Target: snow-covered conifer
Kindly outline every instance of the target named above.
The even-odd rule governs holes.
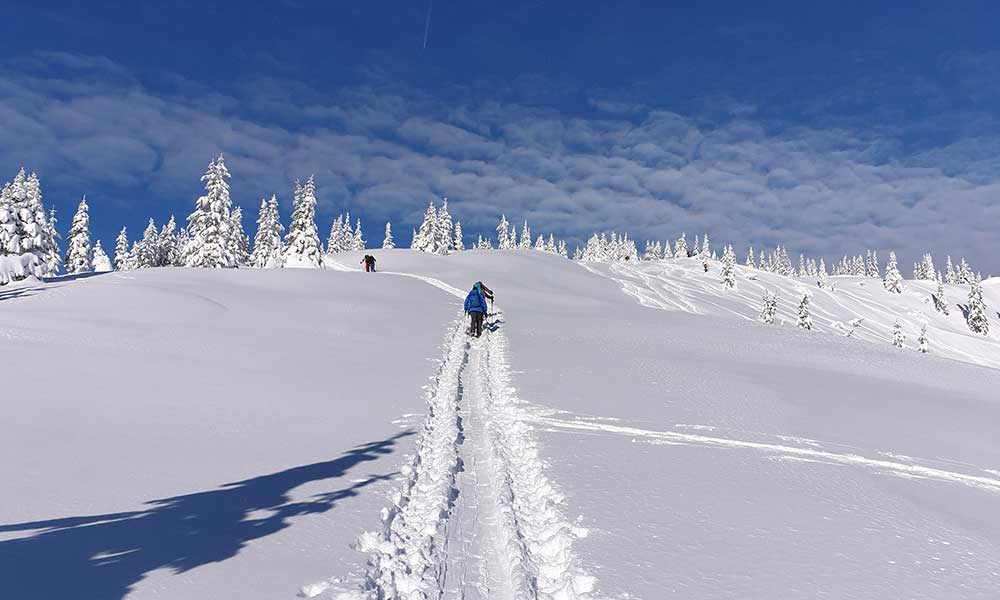
[[[337,215],[339,216],[332,221],[328,236],[327,247],[327,252],[331,254],[341,252],[343,249],[343,215]]]
[[[171,215],[166,225],[162,227],[158,236],[158,251],[157,266],[173,266],[178,260],[179,251],[178,244],[178,238],[176,234],[176,222],[174,216]]]
[[[356,221],[355,227],[352,238],[352,249],[356,251],[362,251],[366,249],[366,241],[364,240],[360,217]],[[448,236],[450,237],[450,228],[449,226]]]
[[[254,238],[253,249],[248,263],[255,268],[277,268],[283,266],[284,246],[282,239],[284,228],[280,220],[279,208],[276,196],[272,195],[270,202],[262,198],[257,221],[257,230]]]
[[[900,348],[904,347],[905,336],[903,332],[902,327],[898,319],[897,319],[893,326],[893,332],[892,342],[895,347]]]
[[[434,248],[430,251],[440,254],[448,254],[453,248],[454,241],[453,236],[454,228],[454,224],[448,208],[448,199],[445,197],[438,212],[434,230]]]
[[[823,288],[828,288],[827,270],[824,259],[821,259],[819,264],[818,271],[818,287]]]
[[[206,194],[197,199],[195,209],[188,218],[188,231],[190,238],[184,249],[185,264],[191,267],[214,268],[226,268],[235,266],[235,260],[230,251],[231,219],[230,215],[231,203],[228,181],[230,175],[224,163],[224,159],[222,155],[211,163],[201,180],[205,182]]]
[[[62,263],[60,248],[58,242],[59,235],[56,226],[57,222],[55,208],[50,210],[48,222],[47,223],[47,252],[45,253],[46,275],[53,275],[57,274]]]
[[[93,251],[92,265],[94,272],[108,272],[112,270],[111,261],[103,249],[100,240],[97,240],[94,246]]]
[[[947,256],[945,276],[945,282],[950,285],[957,284],[957,279],[954,267],[950,256],[951,255]]]
[[[315,220],[315,213],[316,203],[314,179],[311,175],[304,186],[296,182],[295,197],[293,213],[286,237],[286,244],[284,260],[285,267],[323,268],[322,249]]]
[[[797,324],[797,328],[811,330],[813,326],[813,323],[809,308],[810,300],[810,296],[807,292],[803,297],[798,307]]]
[[[245,233],[242,222],[242,211],[241,207],[237,206],[231,211],[230,219],[229,253],[233,258],[233,267],[244,266],[248,264],[250,259],[250,242],[248,237]]]
[[[541,251],[545,249],[545,240],[543,234],[539,234],[537,239],[534,245],[534,249]]]
[[[747,252],[745,263],[746,266],[752,268],[756,268],[757,266],[755,259],[754,248],[750,246]]]
[[[499,223],[496,229],[498,236],[498,249],[502,250],[511,248],[509,231],[510,225],[505,216],[503,214]]]
[[[157,266],[157,260],[159,249],[159,235],[154,220],[150,217],[147,227],[144,231],[143,238],[134,246],[133,253],[133,257],[136,263],[135,268],[149,268]]]
[[[700,257],[701,253],[700,244],[700,238],[696,235],[694,237],[694,243],[689,253],[691,256]],[[665,242],[666,254],[670,255],[670,249],[669,242]]]
[[[454,230],[452,247],[457,251],[465,251],[465,246],[463,236],[462,226],[460,220],[455,222]]]
[[[960,264],[956,276],[956,283],[963,284],[971,284],[975,278],[975,274],[964,257],[960,260]]]
[[[569,258],[567,246],[564,240],[560,240],[557,247],[557,252],[561,257],[565,258]]]
[[[933,298],[934,306],[936,311],[945,315],[949,315],[949,312],[943,284],[939,276],[937,283],[937,288]]]
[[[126,230],[124,226],[116,238],[115,254],[114,259],[115,269],[120,271],[125,269],[129,256],[129,248]]]
[[[520,249],[531,249],[531,233],[530,229],[526,220],[525,220],[522,228],[520,242]]]
[[[685,233],[682,233],[680,237],[676,241],[674,247],[674,252],[673,256],[676,258],[688,258],[688,248]]]
[[[895,252],[890,251],[888,261],[885,269],[884,286],[888,291],[895,293],[902,293],[901,285],[902,281],[902,277],[898,269]]]
[[[65,263],[66,273],[71,274],[83,273],[92,271],[91,256],[91,245],[90,241],[88,205],[84,196],[73,219],[67,242],[67,251]]]
[[[920,334],[918,338],[918,351],[925,354],[929,352],[927,333],[927,323],[922,323]]]
[[[735,267],[736,257],[731,245],[725,248],[722,260],[721,282],[724,288],[733,289],[736,287]]]
[[[385,228],[384,239],[382,245],[382,249],[391,249],[395,248],[395,243],[392,235],[390,222],[386,222]],[[460,231],[460,224],[457,224],[458,230],[456,231]]]
[[[545,244],[544,250],[551,253],[555,253],[557,250],[554,234],[550,233],[548,239]],[[635,251],[634,242],[632,248],[627,249],[631,252],[630,258],[635,258],[637,261],[637,251]],[[626,235],[626,237],[626,244],[630,243]]]
[[[977,274],[971,279],[967,310],[967,322],[971,331],[984,335],[988,335],[989,331],[989,324],[987,316],[987,310],[983,296],[981,284],[981,277]]]
[[[426,252],[435,252],[435,242],[434,235],[437,224],[437,210],[432,200],[430,201],[424,215],[423,220],[411,243],[411,249]]]
[[[769,324],[773,324],[775,319],[778,295],[776,291],[775,292],[765,289],[763,299],[763,306],[759,317],[760,321]]]

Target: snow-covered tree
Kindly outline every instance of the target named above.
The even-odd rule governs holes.
[[[366,249],[366,241],[364,240],[360,218],[357,219],[352,239],[352,249],[356,251],[362,251]]]
[[[111,261],[103,249],[100,240],[97,240],[94,246],[93,251],[92,265],[94,272],[108,272],[112,270]]]
[[[809,308],[810,300],[810,296],[807,292],[803,297],[798,307],[797,324],[797,328],[811,330],[813,326],[813,322]]]
[[[984,335],[988,335],[989,331],[989,324],[987,316],[987,308],[983,296],[981,284],[981,276],[977,274],[971,279],[967,310],[967,322],[971,331]]]
[[[755,259],[754,248],[751,246],[748,250],[746,255],[745,266],[752,268],[756,268],[757,266]]]
[[[284,228],[280,220],[278,202],[276,196],[272,195],[270,202],[262,198],[257,221],[257,228],[254,239],[253,248],[250,258],[250,265],[257,268],[278,268],[283,266],[284,244],[282,239]]]
[[[464,251],[465,249],[462,228],[460,221],[456,221],[454,227],[453,242],[452,246],[454,250],[459,251]]]
[[[526,220],[525,220],[522,227],[520,243],[520,249],[531,249],[531,233],[530,229]]]
[[[159,266],[157,263],[159,252],[159,235],[154,220],[150,217],[147,227],[144,231],[143,238],[133,248],[132,256],[135,261],[135,268],[149,268]]]
[[[674,247],[674,252],[673,256],[676,258],[688,258],[688,248],[685,233],[682,233],[680,237],[676,241]]]
[[[385,229],[384,237],[382,245],[382,249],[391,249],[395,248],[395,243],[392,235],[391,226],[391,222],[386,222]]]
[[[205,182],[205,194],[197,199],[195,209],[188,218],[188,231],[190,238],[183,251],[185,264],[190,267],[213,268],[227,268],[235,266],[236,260],[231,252],[230,237],[232,233],[230,212],[231,202],[227,180],[231,177],[224,163],[224,159],[222,155],[211,163],[201,180]]]
[[[171,215],[167,224],[161,228],[158,238],[158,251],[157,266],[172,266],[177,263],[180,252],[178,244],[178,237],[176,233],[176,222],[174,216]]]
[[[511,246],[509,230],[511,226],[503,214],[499,223],[496,228],[498,236],[498,249],[504,250],[505,249],[509,249]]]
[[[448,208],[448,199],[444,197],[442,203],[441,207],[438,211],[434,231],[434,252],[440,254],[447,254],[454,249],[454,224]]]
[[[548,239],[545,243],[544,250],[551,253],[555,253],[557,249],[555,240],[554,235],[550,233]],[[630,252],[630,258],[637,256],[637,252]],[[634,258],[637,260],[639,258]],[[626,239],[627,241],[627,234]],[[633,248],[634,250],[634,243]]]
[[[419,229],[415,234],[411,243],[411,248],[414,250],[431,253],[435,252],[435,243],[434,234],[437,223],[437,210],[434,205],[433,201],[430,201],[426,210]]]
[[[326,248],[327,252],[332,254],[343,251],[343,215],[340,215],[333,220],[328,236]]]
[[[960,264],[956,276],[956,283],[963,284],[971,284],[975,278],[975,274],[964,257],[960,260]]]
[[[721,282],[724,288],[733,289],[736,287],[735,267],[736,260],[736,256],[731,245],[725,247],[722,262]]]
[[[304,186],[296,182],[293,213],[286,237],[286,245],[284,259],[285,267],[323,268],[322,248],[318,234],[315,218],[316,199],[314,179],[311,175]]]
[[[245,234],[242,222],[242,211],[241,207],[237,206],[232,211],[230,217],[229,253],[233,256],[234,262],[233,266],[237,267],[247,265],[250,259],[250,242],[248,236]]]
[[[765,289],[763,299],[763,306],[759,318],[760,321],[769,324],[773,324],[776,314],[778,294],[769,290]]]
[[[91,256],[91,244],[90,239],[88,205],[84,196],[73,219],[68,238],[65,265],[66,274],[74,274],[92,271]]]
[[[871,253],[870,258],[866,266],[866,273],[867,277],[877,279],[881,278],[878,259],[877,251],[873,250]]]
[[[902,277],[898,269],[895,252],[890,251],[888,261],[885,269],[884,286],[888,291],[895,293],[902,293]]]
[[[124,226],[116,238],[115,256],[114,259],[115,269],[120,271],[126,269],[129,256],[129,247],[126,229]]]
[[[945,276],[945,282],[950,285],[956,284],[957,280],[956,273],[952,262],[951,255],[947,256]]]
[[[57,222],[55,209],[51,209],[47,223],[47,237],[48,243],[44,258],[45,266],[45,273],[50,276],[57,274],[61,266],[61,253],[58,242],[59,235],[56,226]]]
[[[905,336],[903,332],[902,327],[898,319],[897,319],[893,326],[893,332],[892,342],[895,347],[900,348],[904,347]]]
[[[927,334],[927,323],[922,323],[920,334],[918,338],[918,351],[926,354],[929,350]]]
[[[933,298],[934,306],[936,311],[945,315],[949,315],[949,312],[943,284],[939,276],[937,283],[937,288]]]
[[[569,258],[567,246],[564,240],[559,240],[557,247],[557,253],[564,258]]]

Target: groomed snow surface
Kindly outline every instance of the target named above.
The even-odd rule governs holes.
[[[0,364],[5,365],[0,443],[0,597],[21,599],[222,598],[431,599],[995,598],[1000,585],[1000,496],[998,291],[992,280],[984,285],[993,333],[984,338],[963,330],[964,286],[948,287],[951,317],[937,316],[922,283],[907,282],[903,295],[887,293],[875,279],[831,278],[836,290],[820,291],[810,282],[739,269],[736,291],[722,291],[717,270],[705,274],[696,261],[672,260],[634,265],[582,265],[535,251],[471,251],[443,257],[395,249],[376,252],[380,274],[358,272],[359,253],[330,256],[326,270],[224,270],[155,269],[7,285],[0,289]],[[467,337],[459,303],[476,279],[495,289],[498,298],[483,338]],[[795,329],[794,308],[806,288],[813,292],[814,331]],[[779,317],[773,326],[755,322],[764,288],[779,292]],[[927,321],[931,355],[915,352],[916,330]],[[909,335],[904,350],[889,345],[896,317]],[[847,339],[845,326],[860,317],[863,324]]]

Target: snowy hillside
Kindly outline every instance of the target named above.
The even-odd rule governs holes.
[[[469,251],[448,256],[377,250],[379,274],[359,272],[360,253],[337,254],[324,270],[229,270],[147,269],[0,287],[0,363],[9,366],[1,434],[0,596],[23,599],[68,598],[292,599],[298,594],[327,598],[425,598],[993,598],[1000,585],[1000,447],[996,443],[1000,370],[969,364],[971,352],[996,366],[995,333],[981,341],[964,332],[955,288],[950,318],[936,318],[912,282],[898,299],[873,301],[884,289],[839,277],[835,292],[814,291],[815,331],[756,322],[763,284],[779,290],[779,318],[789,322],[800,283],[762,273],[755,282],[740,272],[736,292],[716,290],[717,272],[706,275],[684,261],[588,267],[540,251]],[[496,290],[496,305],[482,340],[464,336],[460,299],[476,279]],[[907,351],[889,345],[890,312],[898,312],[907,329]],[[931,354],[913,351],[914,325],[928,319]],[[831,323],[865,319],[850,340]],[[996,282],[984,284],[991,312],[1000,304]]]
[[[815,331],[891,345],[895,320],[899,321],[906,337],[905,348],[916,349],[922,325],[926,323],[930,353],[1000,369],[1000,322],[997,311],[1000,306],[1000,279],[986,280],[983,285],[987,307],[993,307],[988,316],[993,329],[990,335],[985,336],[971,332],[962,313],[968,301],[969,285],[944,285],[948,315],[937,312],[933,299],[937,285],[932,281],[905,280],[901,294],[885,290],[881,279],[846,276],[831,277],[826,288],[820,288],[815,278],[787,277],[754,268],[736,266],[736,289],[726,289],[721,282],[719,262],[713,262],[708,272],[704,271],[700,260],[693,258],[630,263],[583,263],[587,269],[617,281],[625,292],[645,306],[666,310],[758,321],[765,291],[777,292],[779,300],[775,323],[795,328],[798,306],[804,294],[811,294],[810,308]]]

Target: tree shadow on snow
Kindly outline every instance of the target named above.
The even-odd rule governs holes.
[[[338,501],[358,494],[360,489],[395,474],[373,476],[350,486],[317,495],[306,501],[291,501],[288,492],[306,483],[341,477],[354,466],[392,453],[398,439],[414,434],[410,430],[381,441],[361,445],[333,460],[301,466],[225,485],[215,490],[149,501],[147,510],[100,515],[82,516],[0,526],[0,532],[37,531],[33,536],[0,542],[0,589],[3,597],[29,600],[75,598],[101,600],[122,599],[146,573],[166,567],[179,574],[212,562],[220,562],[235,556],[249,541],[276,533],[290,526],[292,517],[325,512],[333,508]]]

